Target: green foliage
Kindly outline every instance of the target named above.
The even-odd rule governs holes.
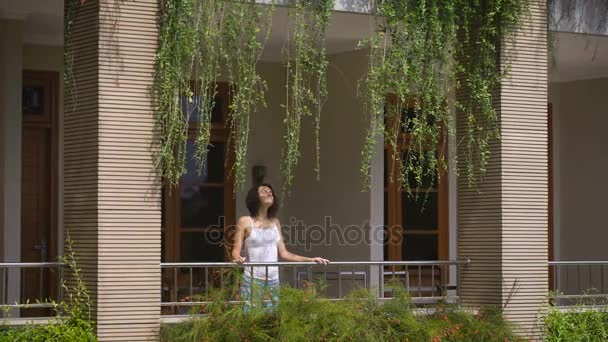
[[[568,341],[593,342],[608,341],[608,310],[606,306],[606,297],[593,297],[589,292],[590,296],[581,298],[577,305],[561,309],[555,307],[551,307],[544,320],[545,328],[545,341],[550,342],[564,342]],[[560,300],[557,296],[555,300]]]
[[[362,171],[365,187],[369,187],[371,164],[376,141],[381,137],[394,148],[393,159],[398,160],[397,140],[399,131],[409,131],[410,137],[407,147],[411,152],[400,163],[399,180],[401,187],[407,190],[423,185],[422,179],[433,181],[447,165],[445,144],[455,133],[455,122],[450,113],[450,95],[458,89],[464,90],[467,95],[452,103],[465,117],[464,136],[458,143],[463,147],[466,166],[463,170],[471,185],[484,173],[489,159],[490,143],[499,136],[496,112],[492,105],[492,93],[503,79],[508,68],[500,69],[499,46],[502,39],[512,38],[527,7],[526,0],[492,0],[482,1],[460,0],[378,0],[373,12],[381,29],[360,45],[369,49],[369,63],[368,72],[360,84],[360,90],[364,97],[370,116],[368,132],[362,154]],[[402,118],[403,109],[414,109],[414,115]],[[395,97],[385,108],[389,95]],[[433,151],[439,147],[439,155]]]
[[[198,111],[195,160],[201,171],[206,162],[211,132],[211,115],[215,102],[217,80],[223,72],[231,86],[230,117],[228,121],[230,128],[230,146],[234,146],[234,171],[236,189],[241,187],[245,179],[249,124],[249,117],[258,105],[265,105],[264,99],[266,84],[256,72],[256,66],[269,31],[268,21],[273,11],[273,6],[261,7],[251,0],[162,0],[161,5],[161,15],[159,45],[157,53],[157,66],[154,92],[157,102],[156,113],[157,117],[158,151],[156,158],[157,168],[168,182],[176,184],[185,171],[186,143],[188,136],[189,113],[183,113],[182,96]],[[193,90],[190,83],[192,78],[198,83]],[[199,96],[198,101],[194,101],[194,94]]]
[[[465,167],[460,168],[471,185],[484,173],[489,159],[491,143],[499,137],[496,112],[492,104],[492,94],[507,73],[509,55],[498,50],[501,42],[512,38],[527,8],[527,0],[377,0],[372,13],[380,29],[359,45],[369,50],[369,68],[359,88],[370,113],[369,126],[362,153],[362,170],[365,188],[369,187],[370,169],[375,144],[380,137],[393,147],[395,160],[400,160],[399,184],[408,191],[434,181],[448,165],[446,143],[455,133],[455,121],[450,108],[457,108],[464,119],[463,136],[458,143],[463,152]],[[155,88],[159,140],[158,169],[165,178],[175,185],[184,171],[188,118],[182,111],[181,96],[185,94],[192,103],[191,78],[198,80],[200,100],[196,102],[199,110],[196,160],[201,168],[205,163],[210,134],[210,115],[214,105],[215,82],[224,71],[231,85],[230,127],[235,159],[234,170],[236,189],[241,188],[245,181],[250,116],[265,100],[266,83],[256,72],[256,65],[269,33],[274,6],[261,6],[250,0],[163,0]],[[315,170],[319,179],[319,142],[320,116],[327,93],[326,74],[328,63],[325,48],[325,34],[335,0],[291,0],[290,16],[293,28],[288,31],[289,44],[286,48],[287,91],[282,169],[284,190],[289,190],[300,155],[301,124],[304,117],[313,117],[316,146]],[[397,154],[397,138],[400,131],[409,131],[408,154],[402,159]],[[414,114],[401,119],[401,112],[408,107],[414,109]],[[451,102],[450,96],[458,90],[467,95]],[[384,106],[390,94],[395,99]],[[502,56],[507,65],[499,65]]]
[[[77,264],[77,259],[68,233],[65,247],[66,255],[60,258],[71,275],[69,281],[63,280],[62,287],[66,298],[60,303],[50,301],[57,316],[47,324],[28,324],[22,327],[11,327],[6,325],[0,326],[0,341],[29,342],[63,341],[92,342],[97,341],[91,317],[91,301],[80,269]]]
[[[287,103],[285,107],[285,117],[284,122],[286,127],[282,166],[283,180],[283,190],[287,193],[293,182],[294,174],[300,155],[300,146],[301,123],[303,117],[314,117],[316,156],[314,169],[319,180],[320,174],[320,147],[319,140],[321,111],[327,94],[326,75],[328,63],[325,48],[325,34],[334,5],[334,0],[293,0],[290,15],[293,22],[293,38],[286,49],[287,61]]]
[[[246,312],[239,306],[216,302],[205,308],[206,316],[195,316],[180,324],[166,325],[161,328],[161,341],[347,341],[502,341],[520,341],[497,311],[473,315],[451,307],[439,307],[427,314],[416,314],[409,298],[404,291],[397,290],[395,298],[381,303],[375,300],[371,293],[365,290],[357,290],[350,294],[346,300],[340,302],[328,300],[320,295],[314,287],[310,287],[305,290],[282,288],[279,301],[271,310],[253,306],[252,310]]]

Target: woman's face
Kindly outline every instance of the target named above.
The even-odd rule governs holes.
[[[271,189],[267,186],[260,186],[258,189],[258,194],[260,199],[260,203],[265,206],[268,207],[272,206],[274,199],[273,193]]]

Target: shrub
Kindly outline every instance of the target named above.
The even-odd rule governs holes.
[[[559,310],[555,308],[551,309],[545,320],[546,328],[546,341],[551,342],[559,342],[574,341],[583,342],[608,341],[608,310],[605,308],[595,308],[582,305],[578,305],[566,311]]]
[[[319,295],[313,286],[305,290],[282,288],[279,301],[271,309],[255,306],[248,311],[239,306],[218,301],[196,309],[196,313],[205,313],[205,315],[194,315],[188,320],[179,324],[165,325],[161,328],[161,340],[166,342],[189,341],[398,341],[414,342],[419,341],[520,341],[511,328],[502,318],[499,312],[487,310],[474,315],[457,308],[449,306],[439,306],[424,314],[417,314],[405,291],[399,291],[395,298],[379,303],[368,290],[353,291],[344,301],[332,301]],[[213,294],[210,298],[224,298],[223,295]]]

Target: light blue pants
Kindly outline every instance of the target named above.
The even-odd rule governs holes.
[[[247,313],[251,309],[252,305],[262,303],[262,307],[268,309],[272,309],[274,305],[278,300],[279,290],[279,279],[271,279],[267,280],[263,279],[253,278],[253,282],[251,276],[243,276],[240,290],[241,299],[246,302],[244,309]]]

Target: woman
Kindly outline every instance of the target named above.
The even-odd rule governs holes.
[[[281,225],[276,216],[279,206],[278,198],[276,197],[272,188],[269,184],[261,184],[250,189],[245,202],[251,216],[243,216],[238,219],[232,251],[233,261],[238,263],[251,262],[262,262],[266,263],[277,262],[279,256],[283,261],[302,262],[315,262],[319,264],[328,264],[329,260],[319,257],[310,258],[294,254],[287,251],[280,229]],[[256,293],[255,297],[257,298],[258,289],[269,293],[276,301],[279,284],[279,271],[277,266],[258,266],[245,269],[241,291],[242,298],[249,301],[253,299],[252,293]],[[241,256],[241,251],[243,240],[245,245],[245,257]],[[253,286],[256,290],[252,291]]]

